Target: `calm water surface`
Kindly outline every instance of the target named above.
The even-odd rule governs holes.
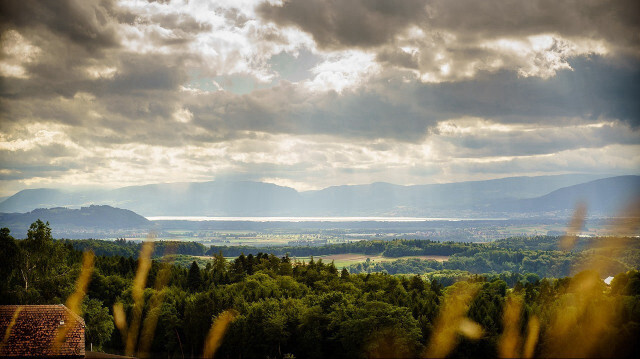
[[[183,221],[237,221],[260,222],[413,222],[436,221],[454,221],[477,220],[503,220],[503,218],[439,218],[417,217],[218,217],[196,216],[151,216],[146,218],[151,221],[174,221],[178,220]]]

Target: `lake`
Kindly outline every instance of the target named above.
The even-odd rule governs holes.
[[[232,221],[245,222],[414,222],[437,221],[462,221],[485,220],[505,220],[505,218],[440,218],[418,217],[219,217],[197,216],[148,216],[147,219],[151,221],[215,221],[234,222]]]

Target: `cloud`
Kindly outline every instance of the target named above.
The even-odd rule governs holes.
[[[50,31],[63,38],[81,47],[91,54],[107,48],[118,47],[119,39],[114,18],[116,14],[126,16],[116,5],[115,1],[83,0],[40,1],[34,0],[7,0],[0,3],[0,22],[5,26],[14,26],[20,28],[29,28],[33,31],[43,32]]]
[[[60,96],[40,99],[15,97],[2,99],[6,121],[0,124],[0,129],[13,132],[19,127],[34,121],[54,123],[73,126],[66,130],[74,140],[89,146],[93,143],[115,144],[128,143],[173,146],[194,143],[219,142],[243,137],[252,131],[274,134],[339,136],[345,139],[387,139],[393,141],[418,143],[437,129],[438,122],[469,116],[489,119],[497,123],[512,124],[531,123],[542,128],[620,120],[636,128],[640,112],[635,97],[640,92],[637,66],[620,67],[603,58],[596,58],[572,62],[573,70],[563,70],[552,79],[522,78],[512,73],[483,74],[472,80],[450,83],[426,84],[416,79],[406,82],[398,76],[377,75],[370,79],[366,86],[346,89],[341,93],[316,91],[305,82],[295,83],[283,82],[275,86],[240,95],[224,91],[200,91],[185,89],[180,85],[188,79],[178,60],[163,56],[131,55],[121,57],[118,71],[110,77],[87,82],[80,82],[73,97]],[[189,121],[176,121],[176,113],[189,113]]]
[[[447,29],[456,34],[466,41],[490,38],[511,37],[520,37],[544,33],[551,33],[570,38],[582,38],[601,39],[616,47],[629,48],[636,53],[639,39],[632,34],[637,33],[640,26],[636,20],[640,12],[640,7],[637,2],[630,0],[601,1],[595,0],[582,1],[578,0],[557,2],[543,0],[529,1],[524,4],[517,1],[502,1],[498,0],[477,2],[472,0],[452,2],[444,0],[429,2],[429,25],[436,29]]]
[[[551,154],[538,150],[525,153],[501,153],[502,143],[492,143],[488,140],[481,148],[483,155],[470,157],[457,146],[446,147],[442,142],[450,139],[428,138],[418,144],[387,141],[343,141],[340,137],[309,135],[272,135],[264,133],[251,133],[242,138],[219,142],[170,147],[160,145],[130,144],[97,145],[89,148],[70,142],[66,137],[55,137],[47,144],[41,145],[34,141],[32,145],[16,151],[0,151],[0,159],[11,171],[3,174],[0,184],[6,189],[19,184],[33,186],[59,186],[71,183],[87,185],[103,183],[119,186],[146,183],[192,181],[219,179],[267,180],[275,183],[296,185],[299,189],[322,188],[331,185],[366,183],[381,181],[405,184],[415,184],[456,180],[495,178],[513,175],[531,175],[569,173],[628,173],[629,169],[640,167],[639,144],[608,144],[602,147],[586,148],[573,142]],[[535,137],[523,145],[536,149]],[[567,128],[565,134],[571,134],[573,129]]]
[[[459,120],[452,120],[440,122],[431,138],[438,151],[451,157],[464,158],[475,158],[509,156],[527,156],[549,154],[575,149],[600,148],[615,144],[626,145],[640,145],[640,131],[632,129],[627,125],[614,122],[604,122],[593,124],[584,124],[560,126],[505,125],[475,118],[464,118]]]
[[[393,1],[389,0],[368,1],[364,0],[346,1],[291,0],[280,2],[264,2],[258,6],[257,13],[268,20],[284,25],[291,25],[311,34],[320,47],[372,47],[392,43],[410,27],[414,26],[424,31],[447,31],[460,38],[461,43],[490,38],[529,36],[533,34],[552,33],[572,37],[601,38],[621,46],[637,47],[639,39],[634,35],[639,28],[637,18],[640,13],[640,6],[633,0],[601,1],[568,1],[558,2],[542,0],[528,1],[525,5],[518,1],[493,0],[480,2],[471,0],[453,2],[445,0],[428,1],[414,0]]]
[[[3,192],[36,185],[116,183],[125,184],[239,178],[294,184],[300,188],[316,188],[335,184],[376,182],[419,183],[493,177],[509,174],[565,173],[575,171],[610,173],[637,173],[640,114],[640,62],[636,2],[557,2],[345,1],[294,1],[265,3],[261,0],[207,2],[203,1],[10,1],[0,2],[0,183]]]
[[[465,176],[472,178],[479,175],[503,177],[513,173],[521,173],[531,175],[566,173],[622,174],[630,174],[629,168],[640,168],[640,146],[623,146],[613,145],[598,149],[579,149],[563,151],[549,155],[510,157],[504,157],[481,160],[467,160],[455,161],[447,165],[450,174],[457,174],[459,178]]]
[[[375,53],[379,61],[387,66],[414,70],[424,82],[455,81],[471,77],[482,71],[496,71],[504,69],[518,72],[521,76],[552,77],[557,70],[569,68],[568,59],[591,54],[621,54],[625,56],[639,56],[640,41],[636,35],[640,30],[637,19],[640,15],[640,5],[633,0],[608,1],[568,1],[556,2],[543,0],[527,1],[526,5],[518,1],[454,1],[385,1],[353,1],[291,0],[282,2],[264,2],[257,7],[257,12],[262,18],[282,26],[293,26],[311,35],[319,48],[329,51],[347,50],[357,48]]]
[[[370,1],[366,0],[346,1],[323,1],[319,0],[299,1],[294,0],[276,4],[266,2],[259,5],[257,9],[258,14],[264,18],[282,25],[293,25],[312,35],[315,41],[320,47],[329,48],[373,47],[387,43],[411,24],[426,18],[425,2],[421,0],[410,0],[392,1],[380,0]]]

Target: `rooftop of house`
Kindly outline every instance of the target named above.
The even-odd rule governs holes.
[[[59,305],[10,305],[0,306],[0,334],[2,338],[0,345],[0,356],[5,357],[85,357],[85,324],[82,318],[60,303]],[[57,335],[61,335],[62,339],[59,343],[55,343]]]

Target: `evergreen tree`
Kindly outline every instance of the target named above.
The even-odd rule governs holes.
[[[11,236],[8,228],[0,228],[0,277],[4,279],[0,283],[0,297],[3,302],[10,300],[5,296],[11,287],[11,280],[17,261],[17,257],[19,253],[19,249],[15,239]]]
[[[346,267],[344,267],[341,272],[341,278],[345,278],[345,279],[349,277],[350,274]]]
[[[189,270],[187,277],[187,285],[188,289],[194,292],[198,291],[202,284],[202,279],[199,267],[195,260],[193,262]]]
[[[430,284],[430,288],[437,296],[441,296],[442,294],[443,285],[437,280],[436,279],[432,279]]]
[[[415,290],[419,292],[421,292],[425,290],[425,286],[424,282],[420,276],[418,275],[414,275],[411,279],[411,280],[409,284],[409,288]]]

